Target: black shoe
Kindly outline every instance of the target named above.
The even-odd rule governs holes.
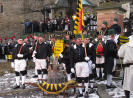
[[[106,85],[107,90],[108,89],[115,88],[117,87],[113,85],[108,86],[110,85]]]
[[[22,87],[22,89],[25,89],[25,84],[23,84]]]
[[[17,85],[12,89],[19,89],[21,87]]]
[[[105,79],[104,78],[100,78],[100,81],[104,81]]]
[[[88,98],[89,96],[88,92],[86,92],[84,96],[84,98]]]
[[[79,97],[83,97],[83,94],[79,94],[78,98]]]
[[[38,75],[34,75],[33,78],[38,78]]]
[[[96,80],[100,80],[100,77],[96,77]]]
[[[85,92],[85,88],[84,89],[83,87],[82,92]]]
[[[95,91],[92,87],[91,90],[90,89],[89,94],[95,93]]]
[[[75,79],[75,74],[73,72],[71,75],[72,80],[74,77]]]

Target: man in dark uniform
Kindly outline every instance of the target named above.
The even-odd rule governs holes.
[[[4,53],[4,45],[3,47],[2,43],[0,43],[0,59],[4,59],[5,58]]]
[[[116,35],[117,33],[119,35],[121,32],[121,28],[119,24],[118,23],[119,19],[118,21],[118,18],[114,18],[114,20],[113,24],[110,28],[110,29],[114,29]]]
[[[71,80],[71,72],[70,59],[70,40],[64,40],[64,47],[63,51],[60,55],[61,61],[64,65],[65,63],[65,68],[67,73],[67,77],[68,81]]]
[[[107,74],[107,83],[106,87],[109,88],[113,88],[116,86],[112,85],[112,74],[115,70],[116,64],[117,51],[117,47],[115,41],[114,42],[115,34],[114,36],[115,32],[114,29],[111,29],[108,31],[110,36],[109,37],[109,38],[106,43],[105,50],[105,67],[104,65],[106,76]]]
[[[33,47],[32,47],[31,43],[30,43],[28,38],[25,38],[24,41],[24,45],[26,45],[26,46],[29,50],[28,59],[26,60],[31,60],[32,55],[32,51]]]
[[[28,60],[31,60],[32,58],[32,46],[30,42],[29,42],[27,37],[24,39],[24,43],[22,44],[26,45],[24,46],[28,48],[28,54],[26,60],[27,65],[28,64]],[[27,73],[27,67],[26,69],[26,75]]]
[[[10,40],[6,43],[8,44],[5,44],[4,49],[5,54],[7,57],[8,62],[9,61],[11,61],[9,59],[11,58],[8,58],[10,54],[11,55],[13,47],[12,40]]]
[[[95,55],[96,70],[96,72],[98,81],[101,77],[102,80],[104,76],[104,68],[105,58],[104,54],[105,50],[105,45],[104,41],[102,37],[102,32],[96,32],[97,34],[97,39],[95,39],[94,47]]]
[[[26,60],[28,53],[28,48],[24,45],[23,44],[23,40],[22,39],[18,39],[17,43],[18,41],[18,43],[13,50],[13,58],[15,66],[16,81],[16,85],[17,84],[15,88],[14,89],[20,88],[20,77],[22,74],[22,79],[21,77],[22,81],[22,87],[24,90],[25,86],[24,84],[25,80],[26,76],[25,77],[26,73],[26,68],[27,64],[26,66]]]
[[[33,78],[37,78],[38,76],[36,65],[35,60],[35,52],[34,51],[36,51],[36,49],[38,42],[38,37],[36,36],[33,37],[34,41],[32,47],[33,49],[33,54],[32,55],[33,61],[35,64],[35,76],[34,74]]]
[[[75,35],[73,34],[70,35],[71,46],[74,46],[75,44]]]
[[[45,42],[44,44],[44,39],[41,37],[40,36],[38,42],[35,52],[34,50],[35,60],[36,65],[35,63],[37,70],[38,74],[38,78],[41,79],[45,79],[49,78],[47,77],[48,75],[47,66],[47,62],[46,61],[47,57],[50,57],[51,53],[49,52],[51,52],[47,44]]]
[[[89,93],[93,93],[94,91],[93,87],[94,81],[94,73],[95,63],[94,50],[94,44],[90,42],[90,36],[86,34],[84,34],[84,45],[86,46],[87,54],[90,59],[88,62],[89,70],[89,84],[91,88],[89,92]]]
[[[90,58],[87,56],[86,48],[82,45],[82,40],[81,35],[76,35],[76,43],[71,50],[71,54],[70,58],[71,62],[71,67],[72,65],[71,71],[72,73],[76,72],[76,81],[77,81],[79,86],[82,86],[82,81],[84,81],[85,88],[85,92],[86,94],[84,95],[88,95],[88,83],[89,71],[89,67],[87,62],[88,62]],[[83,95],[82,88],[79,88],[79,97],[82,97]],[[75,71],[74,69],[75,67]]]

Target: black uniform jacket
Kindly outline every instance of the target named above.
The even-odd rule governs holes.
[[[26,59],[28,55],[28,52],[29,52],[27,47],[26,47],[26,45],[20,45],[20,44],[17,44],[14,48],[13,50],[13,61],[14,59],[19,59],[20,60],[20,59]],[[20,54],[23,54],[23,57],[18,57],[17,54],[19,54],[19,51],[20,51]],[[22,47],[22,48],[21,47]],[[20,48],[21,48],[21,49]],[[21,51],[20,50],[21,50]]]
[[[107,74],[111,74],[112,72],[113,66],[114,68],[114,58],[118,57],[117,56],[117,47],[114,41],[112,40],[107,40],[105,48],[105,67],[104,65],[105,71]]]
[[[37,59],[45,59],[49,56],[51,55],[51,48],[49,48],[49,46],[45,43],[44,42],[40,44],[38,42],[37,46],[36,51],[37,52],[35,56]]]
[[[75,63],[80,62],[86,61],[85,60],[85,49],[82,45],[82,43],[79,47],[76,43],[71,49],[71,53],[70,58],[71,62],[71,66],[74,67]]]
[[[86,45],[87,55],[94,64],[95,64],[95,54],[94,49],[95,51],[94,44],[90,43],[89,43],[87,44]]]
[[[62,53],[61,53],[63,56],[63,58],[61,58],[61,62],[66,64],[66,65],[70,66],[70,58],[71,52],[70,51],[70,47],[65,47]]]

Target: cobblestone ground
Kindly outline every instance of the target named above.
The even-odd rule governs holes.
[[[11,74],[7,72],[4,73],[6,73],[5,75],[0,77],[0,92],[8,91],[12,91],[14,89],[12,89],[15,85],[15,74]],[[14,95],[0,96],[0,98],[62,98],[64,97],[60,95],[58,96],[51,95],[43,96],[43,95],[41,91],[32,91],[34,92],[30,92],[22,94]],[[112,96],[112,98],[122,98],[124,95],[124,91],[122,89],[121,80],[115,80],[114,82],[113,80],[113,85],[114,83],[117,87],[118,88],[106,90],[108,93],[108,94]],[[34,70],[29,70],[28,72],[28,76],[26,80],[26,82],[37,82],[37,78],[32,78],[34,74]],[[78,90],[76,94],[75,94],[73,93],[73,89],[66,91],[70,94],[69,97],[67,96],[67,94],[65,98],[72,98],[76,98],[76,95],[78,92]],[[51,75],[54,77],[58,77],[61,76],[61,74],[62,74],[62,79],[64,81],[66,81],[66,76],[64,75],[62,73],[58,73],[59,74],[55,74]],[[98,93],[92,93],[94,94],[90,94],[89,97],[90,98],[101,98],[96,94]],[[106,81],[96,81],[96,84],[106,84]],[[26,85],[26,88],[33,88],[32,86]],[[133,94],[131,94],[131,98],[133,98]],[[60,80],[56,81],[53,82],[55,82],[62,81]],[[63,79],[64,77],[64,80]]]

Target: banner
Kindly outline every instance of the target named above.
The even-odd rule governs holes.
[[[57,58],[58,58],[60,54],[63,50],[63,40],[59,40],[59,39],[55,41],[54,50],[54,57]]]
[[[78,0],[78,5],[77,9],[75,22],[74,29],[74,34],[81,34],[82,36],[82,32],[84,24],[84,20],[83,17],[84,19],[83,11],[82,0]]]

